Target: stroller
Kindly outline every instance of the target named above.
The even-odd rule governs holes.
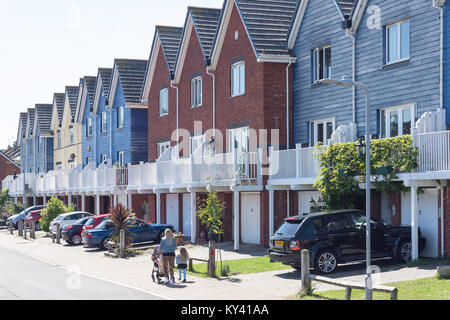
[[[154,282],[158,281],[158,285],[161,281],[161,276],[162,276],[164,272],[163,270],[162,255],[158,247],[155,247],[153,251],[152,256],[153,267],[151,276],[153,281]]]

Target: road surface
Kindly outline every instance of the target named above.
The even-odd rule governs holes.
[[[160,300],[161,298],[143,290],[96,278],[82,274],[83,271],[76,266],[69,268],[63,268],[60,266],[52,265],[5,248],[0,248],[0,300]]]

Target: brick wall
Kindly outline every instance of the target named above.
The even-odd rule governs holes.
[[[14,170],[18,176],[19,173],[20,175],[20,168],[11,163],[11,162],[2,155],[0,155],[0,191],[2,187],[1,183],[7,176],[14,175]]]

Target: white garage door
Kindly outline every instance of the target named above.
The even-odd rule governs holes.
[[[425,193],[418,196],[419,223],[419,227],[421,231],[421,235],[426,239],[426,245],[424,250],[420,255],[424,257],[437,257],[438,255],[438,201],[438,194],[437,189],[424,189]],[[411,193],[402,193],[402,205],[401,212],[402,210],[401,222],[403,226],[411,226]]]
[[[318,200],[320,196],[319,192],[317,191],[300,191],[302,192],[298,192],[298,215],[302,215],[305,213],[310,213],[310,201],[312,197],[314,200]]]
[[[242,193],[241,196],[241,237],[242,243],[247,244],[260,244],[260,193],[256,194]]]
[[[172,225],[173,225],[177,233],[179,229],[179,211],[178,194],[167,194],[166,197],[166,220],[167,224]]]
[[[183,194],[183,233],[186,237],[190,237],[191,235],[191,195],[189,194]]]

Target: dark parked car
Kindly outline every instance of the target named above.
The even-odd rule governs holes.
[[[174,232],[174,227],[166,224],[151,224],[137,218],[132,218],[128,230],[132,238],[133,243],[138,243],[154,241],[159,242],[164,235],[164,231],[169,228]],[[82,239],[84,247],[99,247],[103,249],[107,249],[109,240],[111,241],[115,226],[111,220],[107,219],[102,222],[96,227],[90,230],[84,231]]]
[[[63,239],[68,243],[74,245],[78,245],[82,244],[82,231],[83,227],[86,223],[92,217],[85,217],[76,221],[72,224],[67,225],[63,227],[63,229],[61,233]]]
[[[366,254],[366,217],[364,212],[356,210],[337,210],[310,214],[288,218],[270,239],[270,248],[268,252],[270,260],[293,266],[293,267],[300,270],[300,251],[306,249],[310,251],[311,259],[311,265],[317,272],[327,274],[334,272],[338,264],[365,260]],[[411,260],[411,227],[392,227],[372,219],[371,224],[371,259],[391,258],[405,262]],[[425,247],[425,239],[421,237],[419,229],[419,251]]]

